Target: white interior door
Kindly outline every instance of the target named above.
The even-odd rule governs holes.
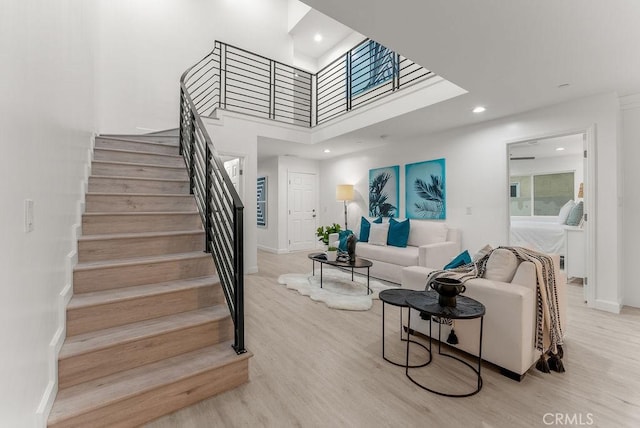
[[[316,174],[289,172],[288,175],[288,247],[289,251],[308,250],[315,248],[316,242],[315,232],[317,227],[316,222]]]
[[[241,172],[240,163],[240,159],[238,158],[225,161],[224,164],[226,170],[233,184],[236,189],[236,191],[240,192],[240,176]]]

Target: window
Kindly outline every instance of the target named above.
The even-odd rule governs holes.
[[[397,70],[398,65],[395,56],[394,52],[374,41],[370,41],[360,45],[351,52],[351,88],[353,96],[363,93],[392,79]]]
[[[574,172],[566,172],[562,173],[543,174],[524,176],[512,176],[510,179],[510,211],[512,216],[557,216],[562,206],[568,201],[574,198]]]

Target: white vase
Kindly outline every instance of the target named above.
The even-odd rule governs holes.
[[[327,261],[336,261],[337,255],[337,251],[326,251],[326,257]]]

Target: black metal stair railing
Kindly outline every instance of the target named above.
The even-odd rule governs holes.
[[[191,192],[195,197],[205,230],[206,240],[206,251],[212,254],[234,325],[234,348],[238,354],[246,351],[244,344],[244,325],[243,204],[225,169],[200,116],[211,116],[218,108],[301,126],[310,127],[321,124],[401,88],[434,76],[431,72],[377,43],[367,39],[322,69],[316,75],[228,44],[216,41],[213,51],[183,73],[180,82],[180,148],[189,172]]]
[[[244,234],[243,217],[244,206],[224,167],[223,162],[218,154],[198,112],[198,104],[203,108],[211,108],[219,94],[214,89],[203,83],[204,78],[188,79],[196,75],[203,76],[212,71],[205,71],[212,61],[209,55],[194,66],[201,70],[191,74],[194,68],[187,70],[181,78],[180,105],[180,151],[184,158],[189,172],[190,184],[190,192],[194,195],[205,230],[205,250],[212,254],[223,291],[233,321],[234,331],[234,349],[238,354],[246,352],[244,341],[244,278],[243,245]],[[199,86],[190,95],[189,87],[194,88],[194,84]]]

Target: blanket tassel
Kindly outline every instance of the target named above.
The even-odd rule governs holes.
[[[452,328],[446,340],[447,343],[452,344],[454,345],[459,343],[457,335],[455,333],[454,329]]]
[[[536,369],[544,373],[550,373],[550,370],[549,365],[545,357],[544,352],[540,357],[540,358],[536,364]]]
[[[560,359],[562,359],[564,355],[563,347],[561,345],[557,345],[557,354]]]
[[[557,354],[551,354],[548,360],[548,365],[549,369],[555,371],[559,373],[564,373],[565,369],[559,353]]]

